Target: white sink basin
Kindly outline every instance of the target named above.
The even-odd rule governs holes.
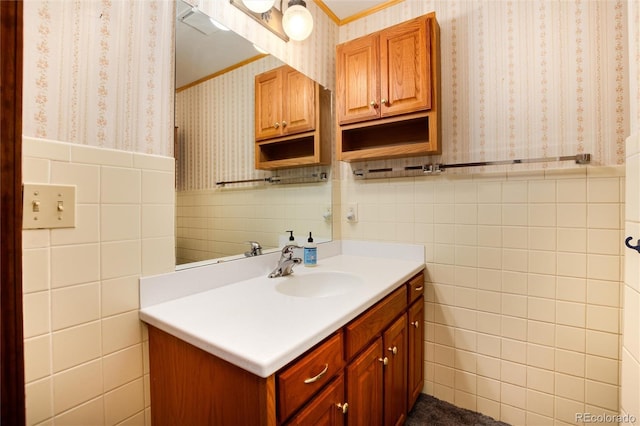
[[[316,298],[338,296],[350,292],[364,285],[364,281],[359,277],[348,273],[329,271],[324,272],[315,272],[307,274],[294,275],[294,274],[279,278],[282,282],[278,283],[275,288],[279,292],[286,295],[298,297]]]

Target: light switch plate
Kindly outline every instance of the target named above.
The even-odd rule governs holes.
[[[76,194],[76,186],[68,185],[34,184],[25,184],[23,186],[23,229],[71,228],[75,226]]]

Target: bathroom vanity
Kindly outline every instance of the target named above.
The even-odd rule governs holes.
[[[398,259],[409,252],[388,244],[381,244],[397,254],[396,258],[386,258],[384,247],[372,257],[353,255],[347,243],[340,253],[327,257],[319,249],[319,265],[313,268],[296,267],[293,275],[271,279],[260,276],[152,304],[141,309],[141,317],[148,325],[152,424],[238,425],[323,424],[378,425],[402,424],[423,386],[424,257],[420,246],[408,259]],[[255,264],[272,265],[266,255],[259,259],[247,259]],[[153,288],[153,282],[140,288]]]

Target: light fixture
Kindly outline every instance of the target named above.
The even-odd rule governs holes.
[[[286,42],[288,42],[289,38],[282,27],[282,11],[276,7],[272,7],[264,12],[255,12],[247,7],[251,4],[251,7],[255,7],[252,3],[268,3],[272,6],[276,0],[264,0],[260,1],[256,0],[229,0],[229,2],[248,16],[279,37]],[[267,6],[265,4],[261,9]]]
[[[209,18],[211,23],[217,28],[221,30],[222,31],[229,31],[230,29],[223,25],[218,22],[212,18]]]
[[[265,50],[261,48],[255,44],[253,44],[253,48],[260,53],[265,55],[269,53]]]
[[[270,10],[274,6],[275,0],[241,0],[247,8],[253,12],[258,13],[264,13]]]
[[[311,33],[313,29],[313,19],[311,14],[307,8],[304,0],[290,0],[288,3],[288,7],[284,12],[282,24],[285,32],[292,40],[301,41],[306,39]]]

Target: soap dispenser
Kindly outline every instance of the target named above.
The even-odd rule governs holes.
[[[312,237],[312,233],[309,231],[309,236],[305,245],[304,244],[303,252],[304,266],[317,266],[317,247]]]

